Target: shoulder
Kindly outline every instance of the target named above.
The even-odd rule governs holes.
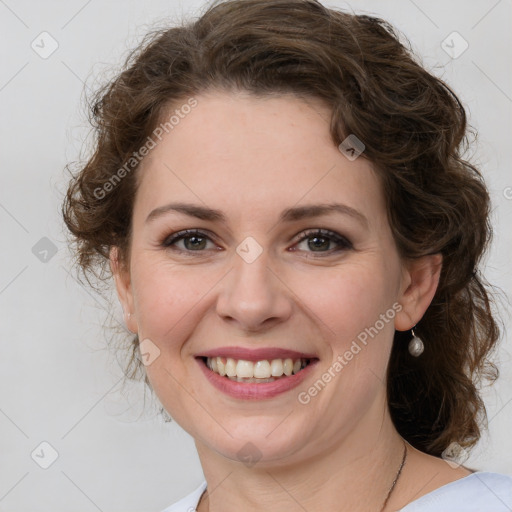
[[[186,496],[163,510],[160,512],[196,512],[196,507],[203,492],[206,488],[206,481],[203,481],[196,489]]]
[[[429,493],[410,503],[398,512],[450,512],[454,510],[462,512],[480,512],[484,510],[488,512],[510,512],[512,508],[512,476],[500,473],[484,472],[476,472],[443,486]]]

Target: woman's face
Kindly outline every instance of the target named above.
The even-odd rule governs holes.
[[[132,312],[127,324],[139,337],[149,379],[165,410],[202,445],[236,461],[246,456],[268,461],[292,461],[314,456],[356,432],[369,435],[381,424],[386,398],[386,369],[395,327],[404,330],[414,326],[402,304],[410,279],[397,254],[386,215],[384,195],[370,163],[361,157],[351,161],[332,143],[329,134],[329,111],[315,100],[306,101],[289,95],[264,99],[218,92],[197,96],[197,106],[179,120],[143,161],[133,215],[133,232],[129,272],[116,277],[123,308]],[[228,373],[259,376],[257,382],[237,382],[221,374],[223,362]],[[288,377],[290,361],[309,359],[309,366]],[[205,365],[206,355],[222,357],[215,373]],[[187,238],[172,240],[172,235],[185,230],[198,230]],[[342,205],[317,215],[313,206]],[[176,204],[187,205],[189,213],[171,209]],[[268,372],[283,376],[267,383]]]

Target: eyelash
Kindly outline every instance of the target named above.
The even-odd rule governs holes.
[[[310,230],[306,230],[303,235],[294,245],[298,244],[310,238],[316,237],[328,239],[336,243],[340,246],[338,249],[316,253],[315,251],[310,251],[316,255],[312,257],[317,257],[317,254],[331,255],[334,253],[345,250],[349,250],[353,248],[352,243],[346,238],[332,231],[324,229],[312,229]],[[189,254],[196,252],[200,254],[205,251],[205,249],[196,251],[179,249],[172,246],[178,242],[178,241],[191,238],[195,236],[213,241],[207,234],[198,230],[190,229],[175,233],[165,238],[161,244],[162,247],[178,252]]]

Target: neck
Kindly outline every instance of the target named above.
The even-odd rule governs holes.
[[[222,456],[197,441],[196,445],[208,486],[208,491],[198,508],[198,512],[229,512],[239,510],[246,512],[275,512],[290,509],[302,509],[310,511],[336,510],[340,512],[380,512],[402,461],[404,442],[397,432],[386,409],[383,423],[373,421],[373,425],[357,425],[347,436],[312,456],[294,460],[260,461],[250,468],[241,463]],[[400,482],[399,480],[384,510],[396,510],[396,495]],[[406,465],[401,472],[406,473]]]

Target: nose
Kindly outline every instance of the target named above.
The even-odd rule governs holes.
[[[272,326],[286,321],[291,315],[293,308],[292,293],[282,278],[269,265],[268,251],[264,250],[255,261],[248,262],[235,253],[233,268],[222,281],[216,307],[217,314],[225,321],[229,322],[243,332],[259,332]]]

